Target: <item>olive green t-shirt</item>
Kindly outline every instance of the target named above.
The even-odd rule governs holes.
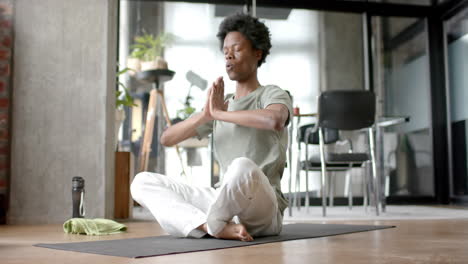
[[[281,186],[280,182],[285,166],[288,141],[288,135],[286,125],[282,131],[265,130],[243,126],[232,123],[220,121],[213,121],[200,126],[196,129],[199,139],[213,133],[214,139],[214,152],[223,173],[224,173],[233,160],[240,157],[245,157],[250,159],[256,163],[268,178],[270,183],[275,189],[278,202],[278,207],[282,213],[288,204],[281,191]],[[225,96],[229,102],[228,111],[233,111],[263,109],[272,104],[282,104],[286,106],[289,111],[289,117],[287,123],[291,120],[292,108],[292,103],[290,97],[287,92],[276,86],[273,85],[261,86],[249,94],[236,100],[232,94]]]

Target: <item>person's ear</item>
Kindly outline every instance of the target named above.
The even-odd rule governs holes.
[[[259,49],[258,49],[256,50],[255,51],[255,56],[258,62],[259,61],[260,61],[262,57],[263,51]]]

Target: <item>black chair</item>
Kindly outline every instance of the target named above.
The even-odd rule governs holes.
[[[315,145],[319,146],[319,135],[318,131],[313,131],[316,124],[308,124],[300,127],[297,134],[298,150],[298,163],[297,167],[301,168],[296,171],[296,180],[297,186],[300,186],[300,170],[304,170],[305,172],[306,185],[305,206],[308,211],[310,197],[309,192],[309,171],[321,171],[321,163],[320,156],[313,156],[309,157],[309,144]],[[352,199],[353,199],[351,170],[353,168],[360,168],[366,163],[366,157],[363,155],[361,162],[335,162],[326,164],[327,171],[332,172],[346,172],[346,191],[348,195],[348,203],[349,209],[352,209],[353,204]],[[339,131],[336,129],[324,129],[324,143],[328,145],[348,145],[348,153],[353,153],[353,145],[351,140],[347,139],[340,139]],[[334,195],[334,177],[330,176],[329,178],[329,205],[333,207]],[[300,162],[301,148],[301,144],[305,144],[305,160]],[[364,205],[367,205],[367,192],[364,192]],[[367,187],[367,182],[364,177],[363,186]],[[295,204],[299,207],[296,194]]]
[[[362,164],[365,162],[370,162],[372,166],[372,175],[371,179],[375,180],[376,174],[375,143],[373,131],[373,127],[375,120],[375,94],[369,91],[336,91],[324,91],[319,97],[317,122],[313,129],[309,129],[306,138],[318,132],[320,153],[321,185],[321,192],[323,216],[326,216],[327,179],[326,175],[328,167],[332,168],[337,165],[346,164],[352,167],[355,164]],[[345,153],[325,152],[325,144],[332,142],[328,135],[330,130],[363,130],[367,132],[369,141],[369,149],[368,153],[359,153],[351,152]],[[374,193],[374,203],[376,207],[376,213],[378,216],[378,204],[377,199],[378,195],[369,187],[370,191]],[[305,162],[305,166],[306,172],[309,165],[317,165],[313,161]],[[376,184],[372,184],[374,189]]]

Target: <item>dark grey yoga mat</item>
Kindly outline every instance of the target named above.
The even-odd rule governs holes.
[[[279,236],[258,237],[252,242],[247,242],[206,238],[199,239],[189,238],[178,238],[170,236],[161,236],[138,238],[114,240],[109,240],[85,242],[50,244],[37,244],[34,246],[63,250],[124,257],[135,258],[139,258],[164,255],[219,249],[254,245],[292,240],[321,237],[383,229],[395,227],[393,226],[355,225],[333,224],[290,224],[283,226],[283,230]]]

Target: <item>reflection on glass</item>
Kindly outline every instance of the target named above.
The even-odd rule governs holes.
[[[457,196],[464,195],[468,195],[468,169],[467,165],[468,129],[468,105],[466,101],[468,97],[468,78],[467,74],[468,70],[468,10],[464,10],[446,22],[447,35],[448,71],[450,98],[450,114],[452,145],[452,160],[453,188],[453,195]]]
[[[386,195],[421,196],[434,196],[434,178],[432,162],[432,146],[431,133],[429,68],[427,50],[427,34],[424,19],[415,18],[383,17],[381,18],[373,18],[373,24],[378,33],[377,45],[378,49],[376,69],[376,89],[379,99],[379,112],[385,116],[410,116],[410,122],[392,127],[386,129],[384,136],[384,151],[386,186]]]

